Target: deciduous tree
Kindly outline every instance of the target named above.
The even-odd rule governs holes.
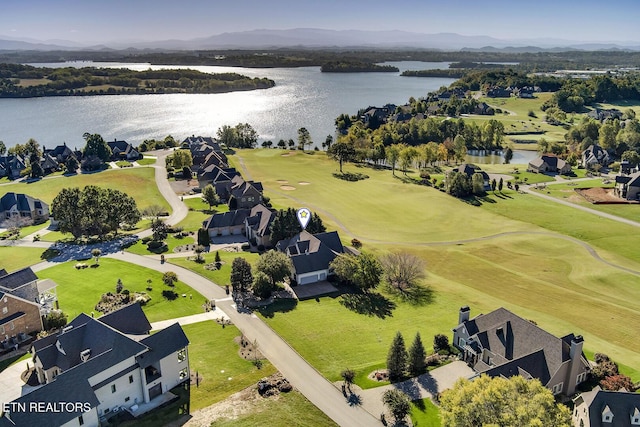
[[[414,286],[425,277],[425,265],[423,260],[416,256],[406,252],[397,252],[385,255],[381,260],[384,271],[384,278],[391,287],[401,291],[405,291]]]
[[[331,158],[339,162],[340,173],[343,173],[343,163],[348,162],[354,159],[356,152],[353,144],[348,142],[338,141],[330,146],[327,151],[327,155]]]
[[[411,409],[409,400],[407,396],[401,391],[397,389],[391,389],[384,392],[382,399],[384,404],[386,405],[393,416],[397,423],[401,422],[409,413]]]
[[[174,287],[176,282],[178,281],[178,278],[176,273],[171,271],[166,271],[163,275],[162,279],[164,284],[168,285],[166,286]]]
[[[202,191],[202,197],[203,201],[209,205],[209,210],[213,205],[217,205],[221,202],[212,184],[209,184],[205,186],[205,187]]]
[[[88,132],[82,135],[86,142],[83,152],[84,157],[92,156],[96,156],[103,162],[108,162],[112,154],[111,150],[106,142],[101,135],[97,134],[90,134]]]
[[[256,270],[265,274],[269,279],[273,287],[276,287],[277,283],[283,281],[290,276],[293,267],[290,258],[285,253],[274,250],[269,250],[261,255],[256,265]]]
[[[506,426],[528,426],[567,427],[571,426],[571,415],[569,409],[564,405],[556,404],[553,394],[536,379],[528,380],[521,376],[515,376],[508,379],[500,377],[490,378],[484,374],[472,381],[461,379],[456,382],[453,388],[443,392],[440,399],[441,417],[443,425],[450,427],[460,427],[489,425]]]
[[[252,293],[256,296],[265,299],[270,297],[272,293],[276,288],[271,281],[267,275],[260,271],[257,271],[254,277],[254,280],[252,284]]]

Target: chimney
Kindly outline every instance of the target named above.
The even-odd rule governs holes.
[[[574,337],[571,341],[570,350],[569,354],[571,359],[573,360],[580,357],[582,353],[583,345],[583,337],[580,335]]]
[[[469,320],[470,314],[470,310],[469,306],[464,306],[460,308],[459,315],[459,320],[458,324],[461,324]]]

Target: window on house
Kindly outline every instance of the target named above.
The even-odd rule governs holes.
[[[117,385],[113,384],[111,386],[111,392],[114,393],[116,392],[116,386]]]
[[[129,383],[133,383],[134,379],[133,381],[133,375],[130,375],[129,378]]]
[[[179,380],[183,380],[187,378],[188,374],[188,371],[186,367],[179,372]]]
[[[8,308],[7,307],[3,307],[2,311],[4,315],[5,314],[8,312]]]
[[[0,326],[0,334],[4,334],[5,333],[5,329],[4,326]]]
[[[184,349],[179,350],[177,354],[178,360],[180,362],[185,361],[187,356],[187,352],[186,348],[182,348]]]
[[[585,381],[586,379],[587,373],[585,372],[578,374],[576,381],[576,384],[579,384]]]
[[[552,393],[555,395],[561,393],[563,388],[563,384],[562,382],[557,384],[552,387]]]
[[[78,418],[78,422],[80,426],[84,425],[84,422],[83,417],[81,414]]]
[[[10,330],[14,330],[15,329],[15,325],[13,321],[11,321],[10,324]]]

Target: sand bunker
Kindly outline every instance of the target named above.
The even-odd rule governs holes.
[[[302,181],[297,183],[300,185],[310,185],[310,183],[308,182]]]
[[[282,184],[288,184],[288,181],[286,180],[276,180],[277,183]]]
[[[292,191],[296,189],[295,187],[288,185],[282,185],[279,187],[283,190],[288,191]]]

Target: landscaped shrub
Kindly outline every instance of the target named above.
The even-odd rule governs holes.
[[[45,319],[45,329],[49,330],[59,328],[65,326],[67,323],[67,315],[60,310],[54,310],[49,313]]]
[[[362,247],[362,243],[357,239],[355,238],[351,240],[351,245],[356,249],[358,249]]]
[[[443,334],[436,334],[434,337],[433,346],[434,352],[438,352],[442,350],[449,350],[449,340],[447,336]]]
[[[152,237],[150,236],[146,236],[141,239],[142,243],[146,244],[150,242],[152,239]]]
[[[162,296],[168,300],[172,301],[178,298],[178,294],[175,291],[171,290],[163,290],[162,292]]]

